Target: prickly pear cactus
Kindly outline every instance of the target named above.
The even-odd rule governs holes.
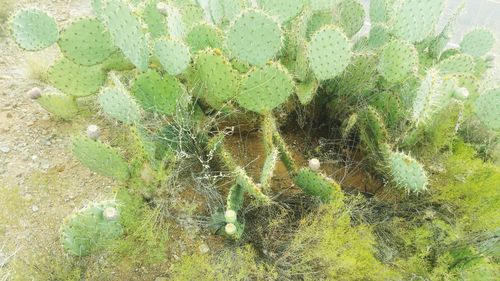
[[[86,256],[104,247],[114,240],[120,237],[123,233],[123,228],[119,221],[118,204],[114,201],[102,201],[104,202],[95,203],[75,213],[66,219],[62,227],[62,244],[67,253],[79,257]]]
[[[332,199],[332,196],[338,195],[340,190],[340,186],[332,180],[309,169],[305,168],[301,169],[293,179],[294,183],[301,189],[306,193],[313,196],[318,196],[324,203]]]
[[[482,28],[477,29],[473,30],[468,33],[464,36],[460,45],[460,49],[465,53],[475,57],[480,57],[486,55],[492,48],[495,42],[494,36],[492,32],[486,29]]]
[[[46,48],[57,42],[59,38],[59,31],[55,20],[45,12],[37,9],[24,9],[26,10],[21,10],[16,13],[13,18],[11,27],[14,38],[20,47],[28,51],[38,51]]]
[[[421,164],[411,157],[401,152],[389,152],[386,159],[387,163],[387,169],[389,173],[390,178],[393,184],[398,187],[402,188],[408,192],[420,193],[426,190],[428,183],[428,179],[424,170]]]
[[[493,130],[500,130],[500,87],[486,92],[483,94],[476,100],[475,105],[475,111],[477,115],[484,124],[489,128]]]
[[[76,159],[93,171],[103,175],[121,180],[127,180],[129,177],[129,172],[128,165],[121,155],[116,150],[105,144],[99,141],[85,137],[79,136],[74,138],[73,143],[73,153]]]

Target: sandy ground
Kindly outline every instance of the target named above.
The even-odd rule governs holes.
[[[18,48],[10,38],[0,38],[0,280],[8,274],[9,266],[15,258],[25,259],[42,248],[50,251],[60,246],[59,237],[59,229],[62,221],[75,209],[81,208],[86,202],[112,197],[114,183],[108,179],[98,176],[76,162],[72,157],[70,144],[71,136],[82,132],[90,121],[81,119],[70,122],[65,122],[51,118],[38,104],[28,99],[25,93],[37,85],[44,90],[47,86],[33,79],[30,70],[30,61],[41,62],[50,62],[58,56],[56,48],[30,56]],[[69,20],[89,12],[90,8],[87,1],[42,0],[37,2],[36,6],[46,10],[57,17],[58,21],[63,24]],[[33,6],[21,2],[18,6]]]

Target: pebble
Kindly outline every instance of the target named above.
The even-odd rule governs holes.
[[[39,207],[35,205],[34,204],[31,208],[33,212],[38,212],[39,211]]]
[[[204,254],[204,253],[208,253],[210,250],[210,249],[207,244],[203,243],[205,244],[200,245],[199,248],[200,252]]]
[[[31,158],[34,162],[35,161],[38,159],[38,156],[36,155],[32,155]]]
[[[2,146],[1,148],[0,146],[0,151],[4,153],[8,153],[10,152],[10,148],[7,146]]]

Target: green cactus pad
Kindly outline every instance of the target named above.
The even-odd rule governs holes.
[[[104,202],[96,203],[75,213],[66,219],[62,227],[62,243],[65,251],[70,254],[79,257],[86,256],[97,250],[101,247],[106,246],[109,242],[118,238],[123,234],[123,229],[118,220],[114,220],[108,221],[104,218],[103,213],[107,208],[112,208],[117,209],[118,207],[115,201],[106,201]]]
[[[59,117],[63,119],[69,119],[75,116],[78,112],[78,107],[74,97],[67,95],[59,93],[46,93],[36,100],[43,108],[52,114]]]
[[[262,203],[266,204],[270,202],[270,198],[262,192],[261,188],[255,184],[253,180],[247,174],[244,169],[238,166],[233,170],[236,181],[236,184],[240,185],[243,189],[243,190],[251,195],[256,199]]]
[[[244,1],[240,0],[209,0],[209,8],[211,15],[212,19],[216,25],[223,25],[228,23],[234,20],[241,12],[244,7]]]
[[[269,190],[274,172],[277,162],[279,154],[279,150],[275,148],[268,154],[264,163],[260,180],[260,183],[262,187],[262,189],[266,191]]]
[[[437,66],[437,68],[442,75],[448,74],[469,73],[473,73],[475,68],[475,61],[473,57],[469,55],[463,54],[458,54],[441,61]]]
[[[127,163],[117,151],[109,146],[99,141],[96,141],[86,137],[78,136],[73,139],[73,154],[78,161],[91,170],[102,175],[120,180],[127,180],[129,177],[129,172]]]
[[[309,3],[312,10],[315,11],[331,10],[337,6],[340,0],[309,0]]]
[[[67,26],[61,33],[61,37],[58,44],[64,56],[77,63],[82,65],[89,66],[97,64],[102,62],[112,55],[117,49],[113,44],[109,33],[101,22],[95,19],[88,18],[76,21]]]
[[[232,210],[237,212],[243,207],[244,197],[244,190],[240,185],[236,184],[230,188],[227,199],[227,209]]]
[[[334,180],[330,179],[325,176],[311,170],[307,168],[302,168],[293,179],[293,182],[302,190],[307,194],[314,196],[318,196],[323,202],[327,202],[331,200],[333,196],[340,193],[340,186]]]
[[[475,57],[479,57],[487,54],[492,48],[495,42],[495,39],[493,33],[487,29],[482,28],[478,28],[468,33],[464,36],[460,45],[462,52],[470,55]]]
[[[390,41],[391,37],[389,33],[388,29],[385,25],[381,24],[375,24],[371,27],[368,40],[368,46],[375,49],[383,46]]]
[[[306,28],[306,39],[310,39],[312,35],[325,26],[330,25],[334,23],[334,15],[332,11],[331,10],[328,10],[324,11],[318,11],[311,15],[307,23]],[[303,15],[305,16],[304,20],[308,20],[308,16],[307,14]]]
[[[147,41],[140,22],[133,14],[126,2],[119,0],[109,0],[103,8],[102,15],[104,21],[110,33],[115,45],[120,48],[126,58],[130,60],[139,70],[144,71],[148,68],[149,60],[149,49]]]
[[[48,80],[52,85],[67,94],[78,97],[91,95],[96,93],[105,82],[106,76],[100,65],[90,66],[83,66],[75,63],[67,59],[62,58],[49,68],[48,73]]]
[[[132,92],[137,100],[145,110],[162,113],[169,115],[173,115],[176,111],[177,106],[179,101],[181,101],[186,91],[182,84],[174,77],[167,75],[163,77],[157,72],[154,70],[148,70],[148,71],[138,76],[133,83]]]
[[[186,34],[186,27],[184,24],[183,15],[178,7],[168,4],[163,3],[162,8],[162,13],[166,15],[168,31],[171,39],[179,40],[183,40]]]
[[[218,49],[222,49],[223,45],[223,41],[224,41],[222,32],[217,28],[213,26],[206,24],[200,24],[193,27],[187,36],[186,41],[190,47],[192,52],[195,53],[199,51],[203,50],[207,48]]]
[[[420,42],[427,38],[434,29],[435,25],[437,24],[442,13],[446,0],[397,0],[394,7],[390,14],[390,18],[388,26],[390,26],[394,35],[404,40],[411,42]]]
[[[496,88],[487,92],[483,94],[478,97],[475,103],[475,110],[476,114],[483,123],[489,128],[493,130],[500,130],[500,88]]]
[[[391,9],[393,8],[393,5],[396,0],[371,0],[370,3],[369,9],[370,19],[372,24],[377,23],[383,23],[388,21]]]
[[[363,27],[365,18],[365,11],[363,6],[359,0],[344,0],[339,4],[340,15],[339,22],[340,26],[344,32],[348,37],[352,37],[354,35]]]
[[[302,10],[305,4],[305,0],[289,0],[285,1],[279,0],[258,0],[256,1],[260,8],[267,12],[271,15],[274,15],[278,17],[279,21],[283,23],[288,21],[298,15]]]
[[[280,25],[268,15],[260,11],[254,10],[245,10],[231,25],[227,33],[227,48],[234,57],[241,61],[256,65],[262,65],[275,56],[281,48],[283,39]]]
[[[104,113],[107,116],[122,122],[129,124],[137,123],[141,117],[141,113],[140,108],[136,101],[121,87],[112,88],[108,87],[103,89],[98,97],[98,101],[101,106]]]
[[[405,189],[408,192],[419,193],[424,191],[427,189],[428,179],[424,170],[424,169],[420,163],[411,157],[403,153],[399,152],[390,152],[389,156],[386,160],[388,170],[390,174],[390,180],[396,187]]]
[[[270,111],[284,103],[293,92],[294,90],[294,84],[292,78],[288,73],[284,67],[277,63],[273,63],[262,67],[251,70],[243,80],[240,93],[237,98],[239,105],[248,110],[260,113]]]
[[[383,143],[387,142],[388,138],[388,133],[382,118],[380,116],[376,109],[372,107],[367,107],[360,112],[357,117],[357,120],[360,127],[360,139],[362,143],[367,149],[371,153],[375,155],[379,155]]]
[[[310,103],[313,99],[316,93],[319,86],[319,84],[317,80],[313,78],[309,79],[309,80],[302,83],[297,84],[296,90],[296,94],[299,100],[302,105],[306,105]]]
[[[325,80],[334,78],[338,75],[343,72],[350,62],[352,54],[351,51],[351,43],[343,33],[333,26],[324,27],[313,35],[309,44],[307,52],[311,68],[313,72],[318,80]]]
[[[222,107],[226,102],[235,97],[238,92],[240,77],[236,71],[232,68],[230,63],[221,55],[219,51],[211,50],[207,50],[203,52],[200,52],[195,61],[195,77],[192,87],[195,94],[197,96],[209,104],[213,108],[218,109]]]
[[[19,11],[14,15],[11,26],[13,35],[18,45],[22,48],[29,51],[36,51],[44,49],[55,43],[59,37],[59,33],[55,19],[50,16],[45,12],[37,9],[27,9]]]
[[[189,64],[191,59],[189,49],[182,41],[161,39],[156,41],[155,46],[155,54],[158,59],[167,73],[174,76],[180,74],[185,71]]]
[[[347,96],[355,96],[364,95],[372,91],[375,87],[380,77],[377,72],[376,69],[379,59],[377,55],[372,53],[358,53],[352,57],[352,61],[341,76],[335,80],[336,89],[339,94]]]
[[[414,123],[419,124],[429,120],[436,107],[440,105],[442,97],[446,94],[452,95],[453,89],[445,90],[449,83],[453,83],[455,80],[446,79],[447,83],[444,83],[444,81],[438,74],[435,70],[429,70],[426,76],[422,80],[420,86],[417,91],[415,98],[413,102],[411,119]]]
[[[167,24],[165,16],[161,14],[157,8],[157,4],[161,0],[147,0],[143,13],[142,18],[147,25],[149,33],[151,34],[153,38],[158,38],[164,36],[168,34]]]
[[[378,68],[381,75],[390,83],[397,83],[402,81],[409,76],[417,72],[418,68],[418,53],[415,47],[411,44],[397,40],[393,40],[384,46],[381,53]]]
[[[133,70],[135,67],[123,54],[121,51],[117,51],[108,58],[102,63],[102,69],[107,72],[112,71],[110,70],[121,71]]]

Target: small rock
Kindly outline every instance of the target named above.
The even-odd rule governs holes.
[[[50,168],[50,164],[48,163],[43,163],[41,166],[42,169],[47,170]]]
[[[40,88],[36,87],[32,89],[27,93],[27,94],[30,99],[37,99],[41,97],[42,92]]]
[[[34,213],[39,211],[39,207],[35,205],[34,205],[31,207],[32,211],[33,213],[34,211]]]
[[[10,148],[7,146],[2,146],[1,148],[0,146],[0,151],[4,153],[8,153],[10,152]]]
[[[38,156],[37,155],[33,155],[32,154],[31,159],[34,161],[38,160]]]
[[[309,160],[309,168],[314,171],[318,171],[319,170],[321,165],[320,161],[316,158],[314,158]]]
[[[86,133],[88,138],[89,137],[91,139],[96,140],[98,139],[101,133],[101,129],[99,126],[95,125],[89,125],[87,128]]]
[[[200,252],[204,254],[204,253],[208,253],[210,250],[210,249],[207,244],[203,243],[203,244],[199,246],[199,248]]]

